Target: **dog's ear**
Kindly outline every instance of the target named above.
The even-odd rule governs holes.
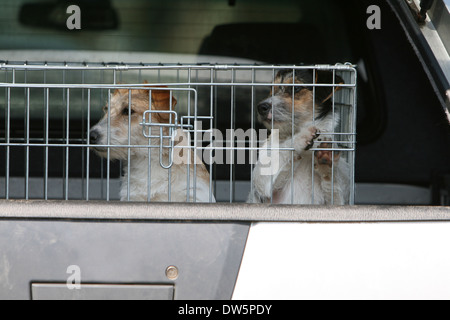
[[[315,84],[327,84],[331,86],[316,87],[316,100],[320,102],[320,103],[324,103],[332,98],[333,94],[340,90],[342,87],[333,87],[333,82],[335,85],[344,84],[345,82],[341,77],[337,75],[334,76],[334,83],[333,80],[333,72],[327,71],[317,70],[315,73]]]
[[[172,95],[170,90],[159,90],[151,90],[151,96],[152,109],[156,110],[160,110],[164,111],[173,110],[177,103],[177,101]],[[170,120],[171,115],[167,113],[158,113],[157,116],[160,120],[160,122],[164,122],[168,123],[171,119]]]
[[[128,94],[128,91],[130,90],[126,89],[122,89],[118,88],[116,89],[115,89],[112,95],[114,96],[119,95],[123,95]],[[118,82],[117,84],[123,84],[119,82]]]
[[[155,110],[171,110],[171,108],[175,107],[177,103],[177,101],[173,96],[169,90],[152,90],[152,104]],[[170,104],[170,99],[172,95],[172,100]]]

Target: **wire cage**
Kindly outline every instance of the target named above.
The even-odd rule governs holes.
[[[233,65],[200,64],[196,65],[53,63],[0,62],[0,191],[0,198],[4,199],[161,201],[166,202],[254,202],[296,204],[354,204],[354,170],[356,135],[356,70],[351,64],[305,66]],[[316,128],[305,148],[298,145],[306,128]],[[326,171],[326,187],[320,175],[321,168]],[[261,177],[265,159],[269,172]],[[273,157],[277,157],[277,167],[273,165]],[[280,202],[280,193],[285,193],[284,200]],[[258,191],[262,183],[266,192]],[[339,169],[338,164],[344,164],[345,170]],[[327,112],[322,108],[326,100]],[[319,126],[326,122],[328,127]]]

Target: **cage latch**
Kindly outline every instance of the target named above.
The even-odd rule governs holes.
[[[158,146],[160,150],[159,155],[160,163],[161,167],[168,169],[173,167],[175,138],[177,133],[177,129],[181,128],[185,128],[189,129],[190,125],[178,124],[178,115],[176,111],[152,110],[146,110],[143,115],[143,121],[140,123],[143,128],[143,135],[149,139],[149,146],[150,148]],[[168,115],[168,122],[164,122],[154,121],[157,116],[167,118]],[[168,148],[168,163],[164,163],[164,150]]]

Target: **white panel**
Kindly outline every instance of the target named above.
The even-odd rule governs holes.
[[[289,224],[277,223],[259,223],[252,226],[249,236],[233,298],[238,299],[450,299],[450,256],[448,249],[450,242],[450,223],[442,222],[424,223],[294,223]]]

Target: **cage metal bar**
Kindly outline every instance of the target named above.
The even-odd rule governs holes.
[[[231,121],[230,126],[231,132],[230,143],[231,147],[230,152],[230,179],[229,177],[230,183],[230,193],[229,198],[230,204],[233,200],[234,184],[233,174],[234,158],[234,125],[235,121],[234,116],[235,118],[235,112],[234,97],[235,91],[232,89],[235,87],[231,87],[231,103],[230,107],[231,117],[230,116]],[[231,84],[235,83],[234,82],[235,74],[234,69],[231,74]]]
[[[46,88],[44,92],[44,97],[46,109],[45,110],[45,147],[45,161],[44,188],[44,199],[48,201],[48,170],[49,148],[49,120],[50,108],[49,104],[50,96],[49,88]]]
[[[111,108],[108,108],[107,113],[107,146],[108,144],[107,151],[107,157],[106,188],[106,201],[110,201],[110,167],[111,151],[110,147],[111,143]],[[111,89],[108,89],[108,106],[111,106]],[[114,71],[114,83],[116,83],[116,74]]]
[[[273,148],[274,141],[273,140],[274,135],[272,134],[269,136],[271,137],[270,148],[269,152],[271,153],[274,149]],[[273,190],[274,183],[273,178],[273,171],[272,173],[270,182],[271,186],[271,190]],[[276,75],[275,68],[272,68],[272,78],[274,82]],[[273,83],[272,85],[272,99],[274,98],[275,94],[275,87]],[[272,131],[273,133],[274,125],[274,117],[272,117],[271,121],[271,125]],[[270,203],[273,204],[273,193],[272,191],[270,198]]]
[[[198,142],[198,135],[194,133],[194,154],[193,158],[194,162],[193,173],[193,202],[196,202],[197,196],[196,198],[197,192],[197,162]],[[198,128],[198,108],[196,107],[194,109],[194,132],[197,132]],[[189,188],[190,190],[190,183],[188,186],[188,192],[186,193],[190,193]],[[197,100],[195,100],[195,102],[194,106],[198,106],[197,105]],[[195,99],[197,99],[197,95],[195,95]]]
[[[351,82],[356,85],[352,88],[352,95],[350,95],[351,100],[350,105],[354,106],[350,110],[352,114],[352,118],[350,122],[350,130],[356,134],[356,124],[357,118],[356,114],[357,110],[357,94],[356,89],[357,77],[357,73],[355,68],[354,72],[350,73],[351,78]],[[350,182],[351,186],[350,199],[349,204],[354,206],[355,202],[355,162],[356,156],[354,151],[350,154],[351,164],[351,175]]]
[[[291,204],[295,203],[294,202],[294,191],[295,187],[294,182],[294,150],[290,151],[291,157],[291,187],[292,185],[291,192]],[[294,116],[294,108],[292,108],[291,113],[291,119],[292,117],[291,125],[291,129],[292,135],[295,131]],[[294,90],[292,90],[291,99],[292,99],[291,104],[293,107],[295,103],[295,94]],[[295,73],[296,70],[293,70],[293,77],[292,82],[295,83],[296,74]],[[295,142],[292,140],[291,146],[293,150],[294,148],[293,144]],[[313,109],[313,115],[315,114],[314,111],[314,106]],[[314,190],[314,183],[312,183],[313,188]],[[315,78],[313,75],[313,79]]]
[[[355,70],[356,65],[350,63],[330,65],[304,65],[300,66],[292,65],[271,65],[249,64],[232,65],[222,64],[155,64],[129,63],[126,65],[116,65],[100,63],[92,63],[88,66],[84,63],[80,64],[70,63],[67,62],[53,65],[44,64],[41,62],[36,62],[36,64],[17,64],[0,61],[0,69],[27,70],[87,70],[106,70],[115,72],[119,71],[146,70],[192,70],[190,69],[199,70],[218,70],[222,71],[237,70],[249,70],[256,69],[260,70],[283,69],[289,69],[322,70],[356,71]]]
[[[255,126],[255,109],[255,85],[254,87],[255,79],[255,74],[256,72],[253,68],[252,73],[252,78],[251,83],[252,81],[251,92],[251,115],[250,122],[251,120],[250,126],[251,130],[254,130]],[[254,190],[254,167],[255,159],[253,159],[253,155],[254,155],[252,151],[250,151],[250,160],[251,164],[250,177],[250,194],[253,194]]]
[[[160,148],[160,146],[152,145],[137,145],[133,144],[129,145],[128,144],[124,145],[104,144],[106,145],[97,144],[99,145],[83,144],[70,144],[70,148],[91,148],[95,146],[97,147],[112,148],[122,148],[126,149],[131,148],[144,148],[151,149]],[[58,147],[67,148],[67,143],[59,144],[33,143],[0,143],[0,146],[21,147]],[[197,149],[200,150],[219,150],[228,151],[226,150],[243,151],[249,150],[252,151],[258,151],[262,149],[259,147],[240,147],[232,146],[210,147],[209,146],[203,147],[198,146]],[[290,147],[275,147],[270,150],[279,151],[295,151],[295,149]],[[354,148],[328,148],[325,150],[336,151],[354,151]],[[194,149],[194,146],[190,146],[184,147],[174,146],[174,149],[180,148],[187,149]],[[319,148],[312,148],[308,150],[314,151],[323,150]],[[229,140],[216,140],[219,142],[223,141],[225,143],[229,142]],[[239,142],[239,139],[234,141]]]
[[[130,201],[130,189],[131,169],[131,148],[127,148],[127,159],[128,163],[127,170],[127,201]],[[131,142],[131,114],[132,96],[132,92],[131,89],[128,93],[128,106],[129,110],[128,115],[128,143],[130,146]],[[150,163],[149,166],[150,168]]]
[[[25,166],[26,164],[25,180],[26,178],[25,187],[25,199],[29,201],[29,181],[30,167],[29,169],[30,163],[30,146],[26,146],[26,161]],[[28,87],[26,90],[26,100],[27,98],[26,107],[26,138],[27,144],[29,143],[30,135],[30,90]]]
[[[152,169],[150,164],[148,167],[147,180],[147,201],[150,202],[151,200],[151,173]],[[151,102],[152,92],[150,89],[149,94],[149,98],[150,96],[149,103],[149,110],[151,110]],[[149,148],[148,151],[148,159],[151,159],[151,148]],[[151,139],[149,139],[148,142],[149,146],[151,143]]]
[[[187,109],[187,113],[190,118],[191,115],[191,94],[192,93],[188,92]],[[190,161],[189,161],[187,165],[186,184],[188,186],[190,186]],[[189,86],[188,84],[188,89],[192,89],[191,82],[192,77],[192,73],[191,68],[187,68],[188,75],[187,75]],[[190,192],[186,192],[186,202],[190,202]],[[191,157],[191,149],[188,149],[188,158],[190,159]]]
[[[66,96],[67,100],[66,111],[66,132],[65,163],[65,200],[69,200],[69,150],[70,140],[69,142],[70,136],[70,89],[67,89],[67,93]]]
[[[88,143],[89,143],[91,127],[91,89],[88,89],[87,94],[87,137]],[[89,201],[89,192],[90,172],[90,153],[88,150],[86,153],[86,162],[87,160],[86,169],[86,196],[85,194],[86,201]]]
[[[171,202],[172,198],[171,191],[172,171],[174,146],[174,142],[176,131],[173,131],[173,138],[170,138],[171,148],[170,152],[169,153],[169,165],[170,165],[168,169],[168,183],[167,181],[168,187],[168,202]],[[173,108],[172,103],[172,91],[169,91],[169,101],[170,111],[174,111],[171,109]],[[160,164],[162,161],[162,152],[160,148]],[[169,122],[171,123],[173,118],[169,116]],[[162,137],[163,136],[162,129],[161,127],[160,132]],[[161,145],[163,145],[163,143],[162,138],[161,139]],[[177,115],[175,112],[175,116],[177,119]],[[169,129],[169,131],[173,130],[174,129]],[[177,121],[178,120],[173,121],[176,123]],[[149,161],[150,162],[150,158]],[[149,164],[150,167],[150,163]]]
[[[335,82],[336,72],[334,69],[333,71],[332,84],[333,82],[332,92],[332,109],[333,125],[335,122],[335,116],[336,118],[335,109]],[[335,167],[336,166],[332,165],[331,170],[331,204],[334,204],[334,193],[335,187],[334,189],[335,175]],[[335,156],[335,151],[332,150],[332,155],[331,159],[333,165],[334,164]],[[334,134],[333,136],[333,141],[334,139]]]
[[[101,192],[101,197],[103,200],[104,196],[104,161],[101,161],[100,167],[101,166],[100,170],[101,178],[100,177],[101,182],[100,186]],[[105,81],[105,70],[101,70],[101,78],[100,76],[101,83],[104,83]],[[104,98],[105,100],[103,91],[101,91],[101,98],[103,102]],[[115,83],[114,81],[113,83]]]
[[[93,85],[87,84],[36,84],[32,83],[26,84],[15,83],[17,84],[5,83],[0,83],[0,88],[4,87],[5,88],[11,87],[20,88],[43,88],[66,89],[106,89],[110,88],[117,89],[124,89],[135,90],[142,89],[150,85],[146,85],[134,84],[132,86],[120,84],[114,85],[108,84],[110,85],[94,84]],[[246,82],[220,83],[208,83],[210,82],[192,83],[187,82],[175,83],[168,82],[166,83],[159,83],[153,85],[171,87],[172,91],[179,87],[186,86],[194,84],[200,86],[211,86],[224,87],[228,86],[235,87],[244,87],[252,85],[256,87],[266,87],[273,86],[273,83],[268,82],[251,84]],[[329,87],[329,84],[313,84],[306,83],[307,87]],[[352,88],[355,86],[351,84],[336,84],[335,87],[344,88]],[[282,85],[288,87],[296,86],[296,84],[289,84],[287,83]]]
[[[210,89],[210,117],[209,121],[210,127],[210,132],[212,132],[212,128],[214,128],[214,116],[213,118],[215,104],[214,103],[215,96],[214,95],[214,90],[215,90],[213,86],[211,86]],[[212,202],[213,200],[213,182],[214,166],[211,162],[209,166],[210,170],[209,183],[209,201]],[[210,73],[210,79],[211,83],[214,81],[215,73],[211,68]],[[213,150],[211,149],[209,153],[210,159],[212,159]],[[212,135],[209,140],[212,141]]]
[[[311,204],[314,204],[315,200],[315,181],[314,166],[313,164],[311,168],[312,185]],[[313,81],[315,84],[315,80],[317,77],[317,73],[316,69],[313,69]],[[313,115],[316,115],[315,114],[316,106],[316,102],[314,98],[313,101]],[[316,88],[317,87],[313,86],[313,97],[317,96],[316,95]],[[314,165],[314,154],[314,152],[311,156],[311,160]],[[315,116],[314,116],[312,120],[313,120],[313,124],[315,127],[315,123],[316,119]]]
[[[6,151],[6,171],[5,173],[6,177],[5,186],[6,192],[5,196],[6,200],[9,200],[9,196],[10,168],[10,146],[8,145],[10,142],[10,124],[11,96],[11,88],[7,88],[7,99],[6,120],[6,144],[7,142]]]
[[[85,164],[86,163],[85,158],[85,149],[82,149],[81,159],[81,163],[82,169],[81,167],[82,177],[81,176],[82,181],[81,186],[82,190],[82,194],[84,194],[85,185],[84,181],[85,177],[84,172],[86,171]],[[84,136],[85,132],[85,127],[84,129],[85,123],[85,118],[84,109],[82,106],[81,111],[81,138],[83,142],[87,138]],[[81,105],[84,106],[85,104],[85,90],[82,90],[81,95]],[[81,70],[81,81],[84,85],[85,81],[85,70]]]

